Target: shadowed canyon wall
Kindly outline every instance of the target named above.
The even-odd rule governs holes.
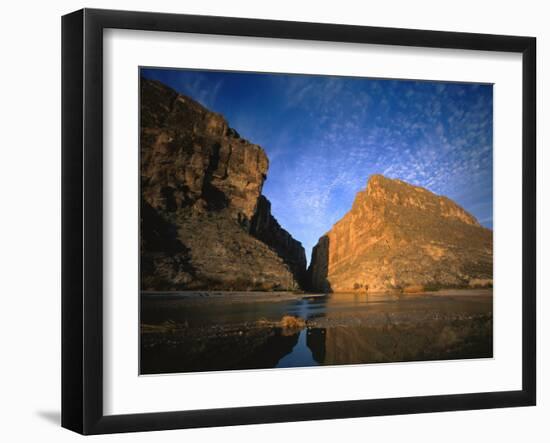
[[[263,149],[240,137],[221,115],[211,112],[195,101],[178,93],[159,82],[141,78],[140,88],[140,106],[141,236],[141,289],[158,291],[192,289],[258,290],[298,289],[304,280],[306,261],[303,246],[281,227],[270,211],[270,203],[261,193],[270,163]]]

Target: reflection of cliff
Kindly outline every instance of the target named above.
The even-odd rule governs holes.
[[[407,346],[401,346],[402,358],[396,359],[395,353],[394,344],[385,331],[371,328],[356,328],[327,328],[325,335],[325,359],[323,363],[327,365],[341,364],[341,362],[346,362],[350,364],[357,364],[371,362],[398,361],[406,359],[403,351],[407,352]],[[409,351],[413,355],[414,349]],[[395,344],[399,347],[399,342]]]
[[[328,233],[321,237],[313,252],[308,274],[312,289],[319,291],[347,292],[352,291],[419,290],[432,287],[492,286],[493,263],[492,231],[481,226],[474,217],[448,198],[435,195],[426,189],[410,185],[402,181],[389,179],[380,175],[375,175],[370,178],[366,189],[358,193],[351,209]]]
[[[326,342],[325,337],[326,330],[323,328],[312,328],[307,331],[306,342],[307,345],[311,351],[313,357],[317,363],[322,364],[325,362],[326,355],[325,342]]]
[[[492,337],[492,318],[489,316],[475,319],[427,322],[423,324],[387,325],[382,327],[348,326],[321,328],[313,328],[308,332],[307,343],[316,361],[323,365],[355,364],[461,358],[485,358],[493,356]]]
[[[242,335],[237,331],[227,331],[223,334],[200,335],[196,336],[176,333],[155,333],[142,334],[141,347],[140,374],[145,374],[229,370],[273,368],[284,356],[289,354],[296,345],[299,334],[285,335],[270,328],[261,328],[249,330],[244,329]]]
[[[270,203],[261,193],[268,169],[269,161],[263,149],[242,138],[232,129],[221,115],[211,112],[190,98],[181,95],[159,82],[142,79],[140,96],[141,226],[141,290],[208,289],[229,289],[240,290],[263,289],[296,289],[304,278],[306,261],[303,246],[282,228],[270,212]]]

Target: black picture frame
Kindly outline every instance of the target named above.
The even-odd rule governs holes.
[[[311,23],[157,13],[83,9],[64,16],[62,20],[62,426],[83,434],[95,434],[310,420],[524,406],[536,405],[536,38],[524,37]],[[102,138],[103,134],[103,30],[107,28],[325,41],[508,52],[522,54],[522,150],[523,158],[522,271],[522,321],[522,390],[510,391],[314,403],[118,415],[104,415],[103,408],[102,276],[103,258]]]

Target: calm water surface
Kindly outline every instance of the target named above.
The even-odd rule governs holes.
[[[273,368],[468,358],[492,358],[492,290],[467,291],[407,295],[338,294],[293,296],[288,294],[220,294],[203,292],[192,294],[141,294],[141,374],[243,369]],[[302,320],[296,325],[286,326],[281,320],[286,315]]]

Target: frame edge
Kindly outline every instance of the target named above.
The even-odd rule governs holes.
[[[465,410],[520,406],[536,405],[536,285],[534,279],[536,275],[536,175],[536,39],[531,37],[516,37],[436,31],[428,31],[236,18],[85,9],[64,16],[62,23],[62,260],[62,426],[83,434],[96,434],[296,421]],[[103,392],[102,351],[102,225],[102,30],[107,27],[225,35],[237,35],[382,44],[394,44],[405,35],[410,37],[407,43],[400,45],[516,52],[523,53],[523,247],[523,369],[522,390],[512,391],[435,396],[250,407],[104,416],[102,409]]]
[[[536,279],[537,269],[537,209],[536,130],[536,37],[526,38],[525,46],[522,55],[522,125],[523,183],[522,195],[523,199],[522,230],[523,254],[522,277],[522,387],[528,398],[529,405],[536,405],[537,397],[536,389],[537,385],[536,373],[537,369],[536,319],[537,287]]]
[[[84,120],[83,109],[84,105],[83,94],[84,67],[83,63],[84,23],[84,14],[82,9],[62,17],[62,37],[61,41],[62,63],[62,135],[62,296],[62,351],[61,426],[79,433],[84,431],[83,415],[84,409],[83,386],[84,379],[83,350],[83,204],[82,196],[83,188],[83,128]]]

